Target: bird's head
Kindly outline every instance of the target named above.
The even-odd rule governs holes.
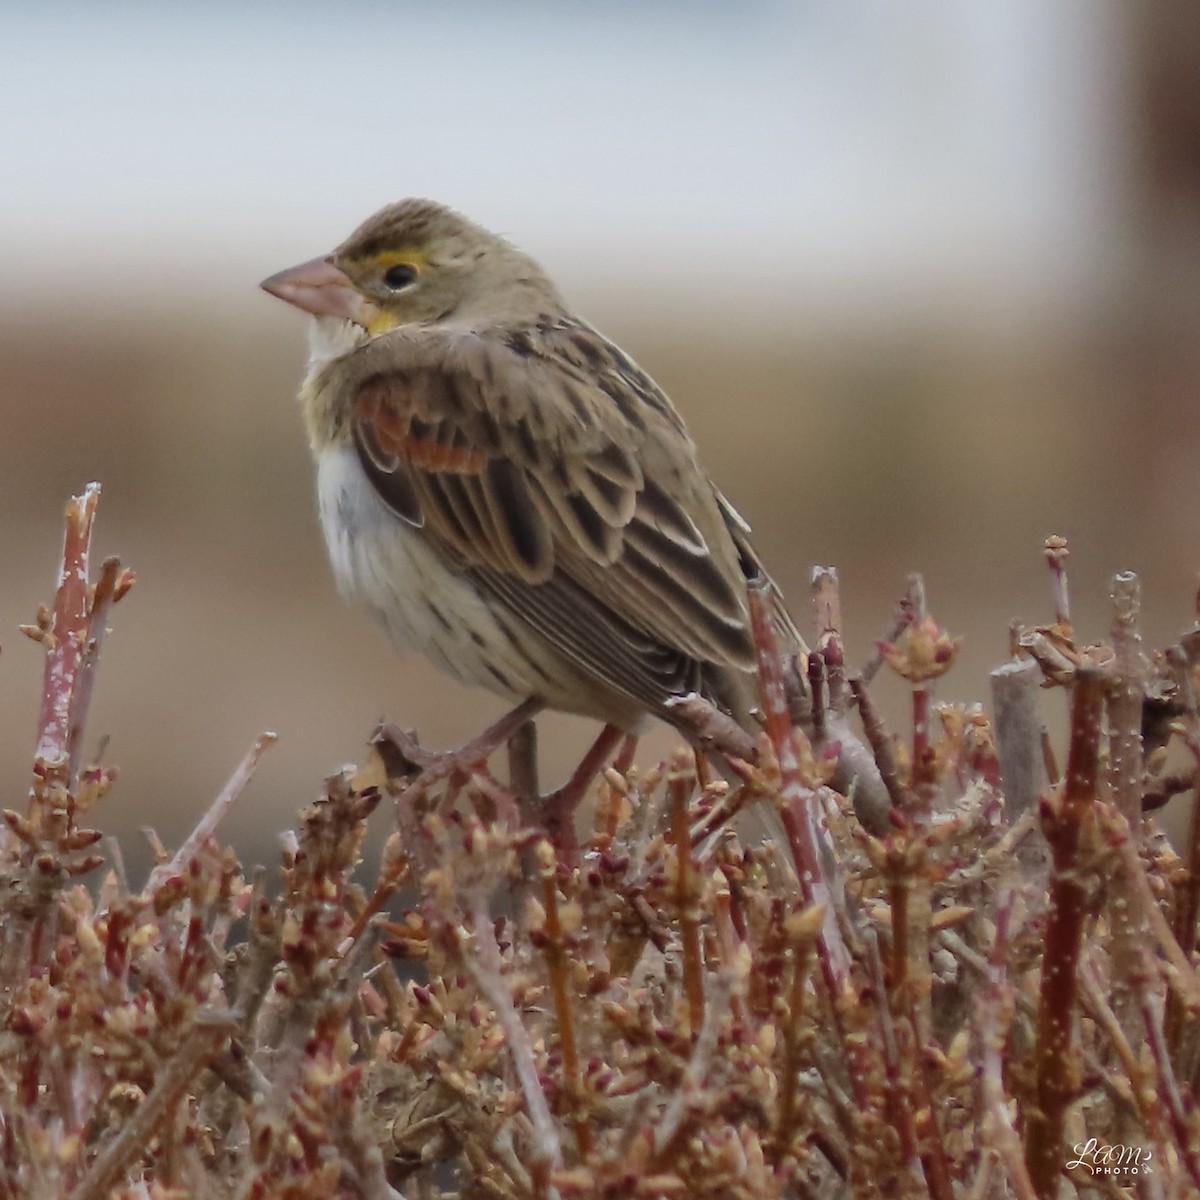
[[[261,284],[265,291],[321,319],[352,323],[369,340],[400,327],[443,322],[483,323],[532,317],[558,300],[551,282],[531,259],[506,241],[438,203],[411,198],[389,206],[374,214],[331,253],[275,274]]]

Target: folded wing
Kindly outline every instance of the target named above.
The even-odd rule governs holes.
[[[582,670],[655,710],[684,690],[710,691],[704,680],[724,670],[751,671],[754,663],[746,600],[746,575],[760,571],[743,522],[707,480],[696,461],[694,446],[662,392],[635,364],[588,326],[565,319],[509,335],[440,331],[397,331],[404,353],[387,355],[406,366],[373,372],[365,360],[353,402],[352,433],[365,471],[384,502],[489,594],[536,630]],[[782,632],[799,647],[800,639],[780,606]]]

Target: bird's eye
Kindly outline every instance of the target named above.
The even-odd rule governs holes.
[[[390,290],[397,291],[402,290],[413,283],[417,277],[417,272],[412,266],[404,263],[399,263],[390,267],[383,275],[383,282]]]

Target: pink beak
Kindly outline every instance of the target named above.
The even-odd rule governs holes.
[[[326,257],[314,259],[282,271],[266,279],[260,286],[269,293],[302,310],[318,316],[332,316],[352,320],[357,319],[365,300],[354,287],[347,275]]]

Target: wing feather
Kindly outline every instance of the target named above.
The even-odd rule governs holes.
[[[554,550],[549,528],[535,500],[528,480],[510,460],[503,458],[492,458],[481,478],[485,500],[503,549],[518,575],[530,583],[544,583],[552,575],[554,564]]]
[[[538,632],[585,674],[657,711],[671,695],[701,686],[706,672],[753,669],[745,587],[747,572],[760,570],[739,517],[704,476],[678,416],[653,382],[590,327],[561,316],[513,336],[409,328],[377,338],[351,356],[352,436],[365,471],[383,500],[496,601]],[[799,646],[799,638],[780,604],[782,631]]]

